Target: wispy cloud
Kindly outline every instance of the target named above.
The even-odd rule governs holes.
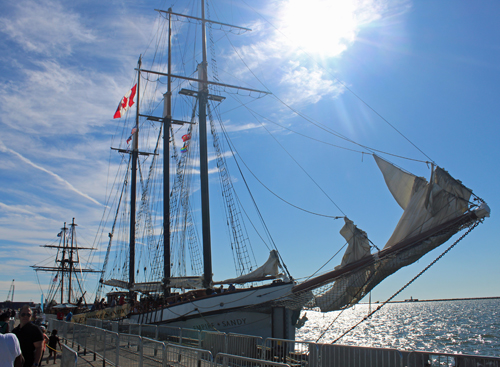
[[[88,195],[82,192],[76,188],[70,183],[55,173],[49,170],[34,163],[30,160],[26,158],[19,153],[11,149],[6,147],[4,143],[0,139],[0,151],[7,152],[15,156],[25,163],[32,167],[44,172],[48,174],[59,182],[63,184],[66,188],[89,200],[98,205],[102,205],[99,202]]]
[[[13,8],[12,12],[12,16],[0,18],[0,23],[3,29],[3,32],[20,45],[25,51],[48,55],[70,55],[76,43],[84,43],[93,42],[96,38],[92,31],[83,25],[78,14],[74,13],[63,7],[61,3],[54,1],[46,1],[40,2],[29,0],[22,0],[11,3]]]
[[[320,69],[311,69],[295,64],[285,69],[285,73],[281,79],[281,84],[287,84],[290,88],[286,89],[290,91],[285,96],[285,100],[287,104],[313,104],[318,102],[323,96],[328,95],[334,97],[344,91],[340,84],[334,82],[327,77],[325,77],[325,73]]]

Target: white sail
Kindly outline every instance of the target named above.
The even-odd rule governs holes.
[[[460,181],[456,180],[438,166],[432,174],[431,182],[427,182],[424,178],[413,176],[413,183],[411,189],[409,186],[411,182],[408,176],[412,176],[379,157],[374,156],[377,163],[391,192],[402,207],[404,211],[392,235],[383,249],[389,248],[404,239],[415,236],[463,214],[468,208],[468,201],[473,191],[462,185]],[[397,181],[398,178],[403,178],[399,186]]]
[[[452,177],[444,170],[438,167],[433,171],[430,182],[420,177],[415,176],[404,171],[379,157],[374,156],[377,163],[391,192],[404,211],[394,231],[381,252],[370,255],[368,241],[364,232],[358,229],[348,219],[340,232],[350,244],[341,263],[330,275],[323,276],[320,281],[326,287],[316,297],[314,305],[320,307],[323,312],[337,310],[358,302],[372,289],[384,279],[401,268],[415,262],[427,253],[445,242],[465,224],[489,215],[489,208],[484,204],[463,219],[463,215],[469,210],[469,198],[473,192]],[[332,283],[327,287],[325,281],[331,275]],[[349,238],[351,232],[355,234]],[[357,245],[355,239],[359,241]]]
[[[261,266],[255,270],[247,274],[234,278],[223,280],[225,281],[215,282],[215,284],[229,284],[234,283],[238,284],[251,282],[260,281],[264,279],[271,279],[279,277],[280,275],[279,271],[280,263],[277,251],[276,250],[272,250],[267,261]]]
[[[331,289],[316,298],[316,306],[320,307],[323,312],[336,310],[351,302],[356,296],[366,281],[366,277],[344,277],[334,283]],[[370,246],[368,238],[365,232],[355,226],[352,221],[345,217],[345,223],[340,232],[347,242],[348,246],[344,254],[341,264],[334,269],[338,270],[367,256],[370,256]],[[364,274],[368,277],[368,271]]]
[[[368,238],[366,233],[357,227],[352,221],[345,217],[344,219],[345,223],[339,233],[344,237],[348,244],[348,246],[345,252],[341,264],[335,268],[337,269],[343,267],[348,264],[358,260],[366,256],[370,255],[370,246]]]
[[[403,210],[405,210],[411,198],[415,186],[420,186],[425,180],[424,178],[420,178],[410,173],[404,171],[379,157],[374,155],[375,160],[379,168],[382,172],[386,183],[390,191]]]

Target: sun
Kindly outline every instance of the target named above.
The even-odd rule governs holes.
[[[287,0],[283,3],[282,10],[279,16],[280,20],[280,30],[295,47],[310,54],[326,57],[333,57],[338,55],[344,51],[355,39],[359,26],[360,3],[366,5],[366,3],[358,0]]]

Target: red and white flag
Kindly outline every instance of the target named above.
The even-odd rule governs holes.
[[[114,115],[114,118],[120,118],[125,115],[125,113],[134,103],[134,98],[136,94],[136,90],[137,84],[136,83],[131,89],[122,99],[119,104],[117,109]]]

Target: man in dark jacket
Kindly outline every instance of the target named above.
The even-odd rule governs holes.
[[[41,360],[44,336],[39,327],[31,323],[32,311],[28,305],[24,305],[19,314],[20,324],[12,331],[18,338],[21,348],[22,354],[25,360],[24,367],[39,367]]]

